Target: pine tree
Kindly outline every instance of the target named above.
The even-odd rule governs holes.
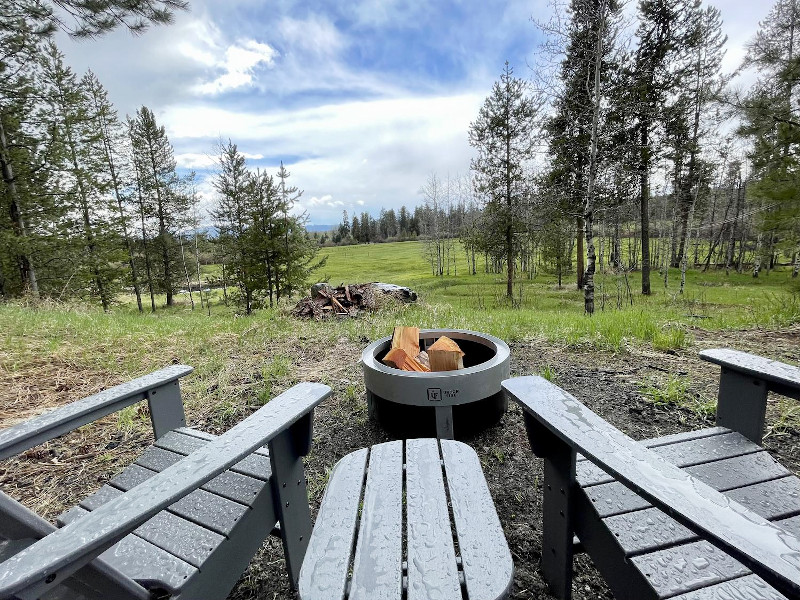
[[[37,159],[43,145],[38,141],[37,128],[33,122],[36,98],[35,80],[42,40],[32,29],[27,21],[13,11],[0,15],[0,19],[6,27],[0,26],[0,45],[3,49],[0,59],[0,173],[3,179],[0,194],[3,209],[0,213],[2,221],[0,248],[0,287],[4,296],[15,296],[27,291],[37,297],[39,293],[39,278],[37,274],[37,260],[41,245],[37,235],[33,233],[30,222],[33,216],[47,213],[37,205],[45,194],[38,194],[36,189],[44,174],[34,177]]]
[[[247,314],[252,314],[258,266],[254,259],[257,254],[251,244],[258,239],[257,232],[252,230],[251,200],[254,192],[254,183],[245,165],[245,158],[230,140],[219,149],[219,171],[212,182],[217,193],[218,203],[212,214],[219,230],[219,237],[223,250],[223,259],[228,270],[232,275],[239,289],[241,300]]]
[[[159,267],[156,280],[160,290],[166,294],[166,305],[173,306],[179,257],[178,245],[175,237],[186,217],[188,206],[188,198],[179,188],[179,184],[173,150],[163,126],[158,125],[151,110],[143,106],[137,112],[131,128],[131,139],[133,151],[133,158],[139,179],[139,192],[142,198],[141,204],[143,227],[146,220],[150,218],[154,221],[157,233],[152,239],[152,248],[159,258]]]
[[[689,8],[696,4],[696,0],[639,0],[639,26],[637,30],[638,43],[625,87],[629,93],[625,101],[633,119],[632,138],[636,140],[636,159],[639,184],[639,198],[641,233],[641,254],[642,294],[647,295],[651,293],[650,275],[651,267],[650,244],[650,182],[651,170],[661,151],[659,136],[664,107],[670,94],[674,92],[680,80],[671,66],[678,63],[677,59],[683,50],[688,21],[697,13]]]
[[[539,104],[525,94],[525,82],[513,76],[513,71],[507,61],[499,81],[495,83],[479,112],[478,118],[470,124],[469,135],[470,144],[478,150],[478,157],[471,161],[477,188],[487,199],[487,212],[493,217],[490,221],[494,226],[489,235],[498,241],[502,239],[507,272],[507,299],[513,300],[514,265],[516,254],[514,235],[518,209],[528,195],[529,187],[524,168],[527,161],[531,158],[534,145],[533,135]]]
[[[795,88],[800,76],[800,53],[797,48],[800,41],[800,2],[796,0],[777,0],[749,47],[743,66],[758,68],[759,78],[741,105],[742,125],[739,132],[752,140],[753,146],[749,154],[753,168],[753,183],[749,188],[757,204],[761,206],[757,221],[759,240],[766,238],[766,245],[757,244],[753,276],[758,276],[763,251],[771,263],[774,241],[778,239],[778,247],[796,253],[800,245],[800,162],[797,151],[800,141],[800,105]],[[793,277],[800,269],[794,268]]]
[[[75,38],[95,38],[121,26],[136,34],[144,32],[150,24],[168,24],[172,22],[174,11],[188,9],[188,2],[180,0],[16,0],[12,3],[0,3],[0,31],[13,29],[13,18],[20,18],[29,22],[32,28],[41,35],[50,35],[60,30]]]
[[[64,251],[74,256],[69,284],[79,291],[88,290],[91,296],[98,298],[104,310],[108,311],[117,292],[121,273],[117,265],[121,259],[116,214],[109,192],[111,181],[102,158],[102,136],[97,126],[92,103],[85,88],[71,69],[64,64],[63,57],[52,42],[43,60],[43,71],[46,94],[43,111],[52,121],[52,129],[58,132],[59,151],[50,167],[61,170],[62,203],[72,224],[70,233],[65,232]],[[66,248],[68,244],[72,246],[71,251]]]
[[[93,72],[89,71],[82,80],[82,86],[90,101],[93,118],[99,137],[99,146],[96,150],[102,158],[110,181],[110,190],[116,203],[117,217],[127,253],[131,284],[134,290],[139,312],[143,312],[140,285],[133,244],[130,234],[129,219],[126,208],[130,200],[127,196],[131,187],[130,173],[126,173],[127,163],[125,150],[129,150],[130,141],[118,118],[116,111],[108,98],[107,92]]]

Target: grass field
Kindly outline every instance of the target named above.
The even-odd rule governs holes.
[[[421,295],[414,304],[384,303],[380,310],[354,318],[302,321],[288,314],[293,302],[246,317],[222,303],[221,293],[215,290],[210,311],[190,309],[188,295],[179,294],[179,305],[139,315],[131,298],[123,298],[110,314],[84,304],[14,302],[0,305],[0,428],[171,363],[192,364],[196,372],[181,383],[188,423],[210,433],[225,430],[296,382],[315,381],[331,385],[334,394],[315,411],[313,450],[305,462],[311,502],[315,511],[333,464],[347,452],[388,439],[385,432],[368,418],[362,374],[357,362],[366,343],[390,333],[395,324],[476,329],[512,342],[512,375],[543,374],[583,400],[593,400],[593,408],[631,435],[650,437],[705,426],[714,403],[717,370],[697,359],[695,349],[713,344],[741,348],[797,362],[800,295],[788,272],[774,272],[755,281],[746,275],[690,272],[685,295],[677,294],[677,273],[671,273],[667,290],[654,272],[652,297],[641,297],[637,275],[630,276],[633,302],[617,309],[617,291],[625,288],[624,278],[598,274],[597,314],[584,316],[582,294],[572,283],[559,290],[551,274],[519,282],[518,309],[505,302],[503,275],[468,275],[465,267],[457,276],[438,278],[431,275],[418,242],[323,249],[329,260],[318,276],[336,285],[377,280],[411,286]],[[130,407],[8,462],[0,472],[2,490],[49,519],[84,497],[132,461],[152,439],[146,405]],[[512,408],[501,421],[474,441],[515,557],[515,597],[531,598],[534,590],[544,590],[531,540],[541,521],[541,469],[531,457],[520,412]],[[266,543],[231,596],[235,599],[291,598],[279,543]],[[773,452],[797,447],[795,434],[800,428],[796,403],[776,406],[768,418]],[[584,572],[576,583],[576,600],[595,599],[598,577]]]
[[[380,280],[409,286],[420,292],[419,303],[387,306],[380,311],[354,319],[334,319],[322,322],[296,320],[287,313],[293,301],[274,309],[259,310],[251,317],[238,316],[234,306],[223,306],[220,291],[214,292],[210,318],[205,311],[189,309],[187,295],[181,295],[178,306],[139,315],[131,298],[121,301],[109,315],[91,306],[41,303],[35,306],[11,302],[0,307],[0,363],[7,376],[25,376],[55,364],[70,364],[80,371],[104,372],[130,376],[173,362],[190,363],[198,368],[197,386],[226,391],[227,398],[211,396],[211,402],[222,402],[222,411],[237,401],[230,398],[231,384],[239,378],[238,360],[253,364],[244,371],[258,371],[258,397],[268,395],[274,385],[297,378],[293,368],[299,363],[298,356],[345,341],[357,347],[391,332],[394,324],[414,324],[424,327],[451,327],[484,331],[509,341],[540,340],[556,347],[622,352],[634,344],[658,351],[672,351],[690,345],[697,329],[712,330],[752,328],[778,329],[800,322],[800,294],[788,271],[777,271],[756,280],[747,275],[689,272],[685,295],[678,294],[678,272],[671,273],[666,290],[658,273],[653,274],[653,296],[640,296],[638,273],[630,276],[633,306],[624,299],[625,282],[622,276],[597,274],[597,313],[591,317],[584,315],[582,294],[572,282],[559,290],[554,276],[545,274],[517,282],[519,308],[510,307],[504,296],[504,276],[481,273],[469,276],[463,258],[458,276],[433,277],[423,257],[421,242],[404,242],[322,249],[328,260],[317,276],[334,284]],[[617,296],[623,297],[622,308],[617,310]],[[253,381],[243,385],[252,391]]]

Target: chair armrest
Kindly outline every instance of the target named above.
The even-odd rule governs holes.
[[[300,383],[273,399],[269,403],[225,433],[148,480],[63,528],[56,531],[0,564],[0,598],[6,598],[24,589],[30,598],[47,591],[50,584],[60,582],[147,520],[182,497],[196,489],[263,445],[275,438],[311,412],[315,406],[330,395],[331,390],[328,386],[312,383]]]
[[[770,390],[800,400],[800,367],[798,367],[741,351],[726,349],[710,349],[701,351],[699,355],[701,359],[719,365],[723,368],[740,373],[765,382]]]
[[[510,379],[502,383],[503,388],[543,430],[542,436],[554,445],[560,444],[582,454],[648,501],[749,567],[754,572],[787,596],[796,598],[800,591],[800,540],[686,473],[613,427],[566,392],[541,377],[530,376]]]
[[[16,455],[32,447],[45,442],[116,411],[145,399],[150,400],[153,392],[174,382],[181,377],[189,374],[193,371],[192,367],[181,365],[173,365],[113,387],[43,414],[9,428],[0,431],[0,460]]]

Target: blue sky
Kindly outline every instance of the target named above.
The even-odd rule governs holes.
[[[190,0],[191,11],[178,14],[173,26],[155,28],[135,39],[123,30],[87,43],[59,38],[59,46],[78,74],[91,67],[106,87],[121,116],[147,104],[166,127],[180,168],[198,170],[205,205],[214,201],[210,180],[215,142],[230,138],[248,158],[249,166],[274,172],[282,159],[292,174],[292,183],[305,191],[297,209],[306,211],[312,224],[339,223],[343,210],[376,214],[381,207],[414,206],[420,202],[419,190],[431,172],[444,176],[467,172],[472,151],[467,142],[467,129],[507,59],[519,77],[528,78],[540,38],[530,17],[546,21],[551,12],[547,0],[396,1],[392,0],[312,1]],[[726,66],[733,69],[741,59],[744,43],[755,31],[757,21],[765,16],[771,4],[724,0],[715,4],[721,9],[730,41]]]

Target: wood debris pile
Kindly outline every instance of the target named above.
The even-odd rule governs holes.
[[[320,319],[332,316],[356,316],[361,310],[374,310],[376,306],[375,294],[372,285],[368,284],[351,284],[334,288],[327,284],[315,284],[311,289],[312,295],[300,300],[292,311],[293,316],[299,317]]]
[[[464,369],[463,358],[465,354],[455,341],[445,336],[441,337],[425,351],[420,351],[419,340],[419,328],[398,326],[394,328],[390,350],[383,359],[384,364],[393,368],[407,371],[424,372],[434,372]]]

